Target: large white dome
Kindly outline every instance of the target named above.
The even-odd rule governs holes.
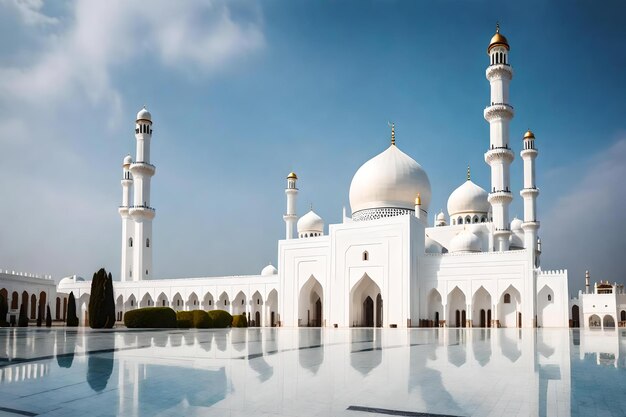
[[[374,209],[395,209],[414,210],[416,196],[420,193],[422,210],[427,211],[431,200],[431,189],[430,182],[426,173],[418,163],[392,144],[388,149],[368,161],[359,168],[352,179],[349,196],[353,216],[360,211]]]
[[[485,190],[468,179],[450,195],[447,205],[448,212],[451,218],[458,214],[475,213],[485,214],[489,212],[490,206],[488,199],[488,194]]]

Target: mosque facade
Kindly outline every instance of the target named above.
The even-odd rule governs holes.
[[[362,165],[353,176],[349,192],[351,216],[344,214],[342,223],[328,225],[312,210],[299,217],[297,213],[298,177],[292,171],[286,179],[285,239],[278,241],[277,266],[267,265],[258,275],[194,278],[152,279],[152,225],[156,212],[150,203],[151,180],[157,171],[150,159],[153,120],[149,111],[144,108],[137,114],[135,127],[136,155],[124,157],[122,175],[122,204],[118,209],[122,222],[120,281],[113,283],[119,320],[126,311],[140,307],[169,306],[176,310],[223,309],[235,314],[246,314],[254,326],[376,327],[566,327],[572,324],[567,270],[548,271],[542,270],[535,164],[539,151],[533,131],[520,134],[523,186],[519,193],[524,203],[523,219],[510,219],[509,206],[515,195],[510,182],[510,168],[516,156],[511,145],[509,124],[515,113],[509,98],[509,85],[514,75],[509,60],[510,45],[498,28],[487,47],[488,63],[486,77],[490,85],[490,100],[483,114],[490,127],[489,143],[485,143],[484,159],[491,171],[491,183],[487,191],[473,182],[468,168],[467,179],[449,196],[446,212],[433,213],[430,208],[431,185],[426,171],[396,143],[395,130],[392,124],[389,147]],[[83,317],[87,318],[90,283],[75,276],[62,279],[56,290],[62,297],[73,290]],[[615,304],[614,323],[618,323],[619,304]],[[584,303],[578,303],[580,310],[587,309]]]

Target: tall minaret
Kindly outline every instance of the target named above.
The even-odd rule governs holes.
[[[296,186],[297,176],[293,171],[287,177],[287,188],[285,189],[285,193],[287,197],[287,211],[283,218],[285,222],[286,226],[286,235],[285,239],[293,239],[294,235],[295,227],[297,219],[296,210],[296,201],[298,190]]]
[[[536,187],[535,174],[535,159],[538,155],[538,151],[535,146],[535,137],[532,131],[528,130],[524,135],[523,140],[523,148],[520,153],[523,160],[524,168],[524,188],[519,192],[524,202],[524,223],[521,225],[525,235],[525,248],[531,249],[533,256],[537,256],[537,231],[539,228],[539,222],[537,221],[536,202],[539,191]]]
[[[513,109],[509,102],[509,84],[512,78],[513,72],[508,59],[509,46],[507,40],[499,31],[499,25],[497,25],[495,34],[492,38],[487,51],[490,58],[490,64],[486,71],[486,78],[490,81],[491,93],[490,105],[484,109],[484,118],[490,125],[490,148],[485,154],[485,161],[491,168],[491,188],[489,196],[489,201],[492,207],[494,230],[494,246],[496,251],[504,251],[509,249],[510,226],[509,219],[509,206],[513,198],[510,188],[510,165],[515,157],[509,146],[509,124],[514,114]]]
[[[137,281],[152,277],[152,220],[155,216],[155,209],[150,206],[150,183],[156,169],[154,165],[150,165],[150,143],[152,132],[151,114],[144,108],[138,112],[135,128],[136,144],[136,162],[130,165],[130,170],[134,183],[134,203],[129,209],[129,213],[135,223],[133,257],[132,280]]]
[[[132,190],[133,180],[130,171],[130,167],[132,163],[132,157],[128,154],[123,161],[123,175],[121,180],[122,190],[122,203],[118,210],[122,219],[122,247],[121,268],[120,281],[132,281],[133,244],[134,237],[134,222],[129,215],[129,206],[131,206]]]

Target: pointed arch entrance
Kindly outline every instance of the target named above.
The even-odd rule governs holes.
[[[428,299],[428,314],[427,327],[439,327],[441,322],[443,321],[443,308],[442,299],[441,295],[437,289],[433,288],[430,292]]]
[[[298,326],[315,327],[323,326],[323,288],[317,279],[312,274],[300,290],[298,306]]]
[[[479,327],[483,328],[487,327],[491,327],[491,318],[492,314],[491,307],[491,296],[487,290],[482,286],[474,293],[472,304],[473,312],[473,320],[472,327]]]
[[[499,317],[497,318],[501,327],[521,327],[522,320],[521,309],[521,296],[519,291],[511,284],[501,295],[498,306],[498,313]]]
[[[374,327],[375,325],[381,328],[384,322],[383,309],[383,301],[380,288],[366,273],[362,278],[354,285],[350,292],[350,322],[352,327]]]
[[[456,286],[448,295],[448,322],[445,324],[449,327],[465,327],[466,325],[467,313],[466,309],[467,303],[465,294]]]

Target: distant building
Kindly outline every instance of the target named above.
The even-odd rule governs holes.
[[[589,271],[586,271],[585,278],[585,290],[578,293],[577,297],[570,300],[570,307],[572,323],[573,328],[574,327],[611,329],[617,327],[626,327],[626,294],[623,284],[611,283],[605,281],[595,282],[593,289],[590,288],[590,276]]]

